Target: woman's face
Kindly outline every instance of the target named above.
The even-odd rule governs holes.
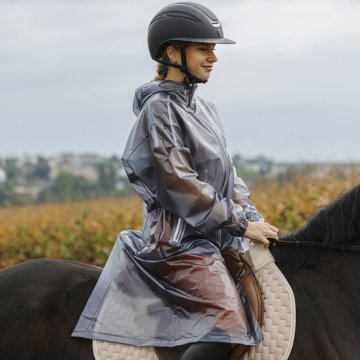
[[[215,44],[203,44],[191,43],[186,49],[187,66],[191,74],[195,77],[204,81],[209,79],[214,63],[218,60],[214,52],[215,50]]]
[[[214,53],[215,49],[215,44],[197,43],[192,43],[186,47],[186,53],[187,65],[190,72],[193,76],[203,81],[207,81],[213,68],[213,64],[218,60]],[[175,63],[181,64],[181,51],[178,49],[170,45],[167,49],[169,60]],[[168,74],[166,79],[171,80],[177,80],[182,81],[186,75],[176,68],[169,67]]]

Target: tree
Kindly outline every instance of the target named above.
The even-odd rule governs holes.
[[[113,163],[111,162],[105,162],[98,164],[97,171],[98,169],[99,179],[99,185],[104,192],[108,194],[110,193],[114,193],[116,189],[116,169]]]
[[[33,169],[33,177],[36,179],[43,180],[47,181],[49,178],[51,167],[50,169],[49,163],[47,159],[41,156],[38,156],[37,161]]]
[[[101,193],[101,190],[97,184],[91,183],[86,181],[83,177],[79,176],[75,176],[67,172],[61,172],[54,180],[53,184],[39,194],[38,198],[38,202],[64,201],[69,200],[80,200],[97,196]]]
[[[6,176],[8,181],[15,180],[21,175],[21,171],[17,164],[18,160],[15,158],[7,158],[9,159],[5,159],[4,169],[6,173]]]
[[[0,206],[7,206],[12,205],[12,194],[13,196],[11,189],[8,184],[4,183],[5,184],[0,184]]]

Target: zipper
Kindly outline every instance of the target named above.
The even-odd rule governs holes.
[[[215,136],[216,137],[221,149],[225,159],[226,166],[228,167],[229,165],[228,159],[228,155],[222,144],[220,139],[216,131],[205,121],[201,119],[199,119],[202,123],[206,125],[207,128],[211,130],[211,131]],[[223,196],[228,182],[229,172],[225,170],[225,179],[224,184],[222,190],[222,194]]]
[[[228,157],[228,155],[222,144],[220,139],[217,133],[206,121],[199,118],[199,119],[202,123],[206,125],[206,126],[215,136],[216,137],[221,149],[225,159],[226,166],[229,166]],[[188,107],[190,107],[191,103],[191,96],[192,96],[195,84],[191,84],[193,85],[188,88],[187,87],[188,93]],[[225,174],[225,179],[224,184],[222,190],[222,194],[223,196],[227,185],[229,175],[227,171]],[[186,89],[186,84],[185,87]]]

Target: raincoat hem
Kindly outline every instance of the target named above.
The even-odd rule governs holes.
[[[167,340],[145,339],[138,339],[140,338],[133,339],[125,337],[107,334],[97,333],[99,332],[93,332],[91,336],[82,332],[77,332],[73,331],[72,337],[77,337],[86,338],[91,340],[95,340],[106,341],[142,347],[150,346],[165,347],[170,347],[182,345],[190,343],[203,342],[216,342],[225,343],[240,344],[254,346],[258,345],[262,340],[261,338],[257,344],[253,339],[249,339],[249,336],[240,337],[228,336],[230,335],[222,336],[200,336],[188,338],[184,338],[177,340]]]

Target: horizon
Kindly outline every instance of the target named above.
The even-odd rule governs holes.
[[[258,160],[261,158],[279,165],[284,164],[284,165],[288,164],[289,165],[293,164],[302,165],[350,165],[360,165],[360,160],[355,161],[347,160],[332,160],[327,161],[317,160],[278,160],[267,156],[263,154],[256,154],[252,156],[245,156],[238,152],[234,152],[236,153],[230,154],[231,158],[239,155],[243,160],[248,161]],[[111,153],[82,152],[66,151],[62,151],[50,154],[38,153],[26,153],[20,154],[0,155],[0,161],[8,159],[24,159],[29,158],[33,159],[35,158],[42,157],[46,159],[59,157],[64,156],[72,156],[76,157],[81,156],[93,156],[97,157],[106,158],[116,157],[121,161],[121,154]]]

